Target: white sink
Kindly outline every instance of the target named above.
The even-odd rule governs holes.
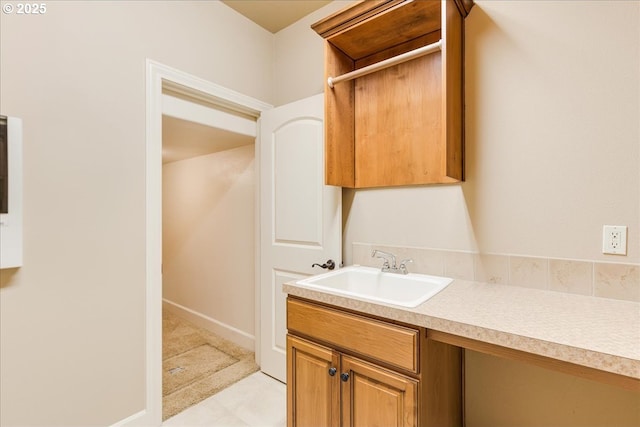
[[[298,286],[314,290],[320,290],[335,294],[348,296],[369,301],[386,303],[408,307],[416,307],[435,295],[452,282],[451,278],[410,273],[405,275],[387,272],[383,272],[378,268],[367,267],[354,265],[297,281]]]

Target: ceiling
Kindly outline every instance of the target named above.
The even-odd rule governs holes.
[[[297,21],[310,13],[315,11],[331,2],[331,0],[222,0],[222,2],[262,27],[273,33],[275,33]]]
[[[162,156],[162,160],[163,164],[176,161],[183,160],[250,144],[255,143],[255,138],[189,121],[163,115],[162,126],[163,143]]]

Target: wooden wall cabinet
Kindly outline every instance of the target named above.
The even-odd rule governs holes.
[[[304,300],[289,298],[287,302],[287,321],[289,332],[287,339],[287,402],[288,427],[393,426],[411,427],[422,426],[462,426],[461,351],[458,347],[428,340],[424,328],[396,324]]]
[[[355,188],[460,182],[464,179],[464,119],[463,58],[464,20],[474,3],[469,0],[367,0],[340,11],[312,25],[313,29],[325,39],[325,78],[336,77],[441,41],[441,49],[433,53],[325,88],[325,179],[327,184]]]

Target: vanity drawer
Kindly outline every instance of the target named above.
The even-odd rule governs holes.
[[[297,333],[334,346],[340,349],[357,354],[371,357],[379,361],[413,372],[418,372],[419,360],[418,354],[419,330],[401,326],[330,308],[304,301],[287,298],[287,326],[290,333]]]

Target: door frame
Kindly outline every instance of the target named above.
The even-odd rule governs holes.
[[[146,123],[145,216],[146,232],[145,251],[146,255],[145,264],[146,273],[145,294],[145,387],[146,393],[144,410],[128,418],[117,425],[153,425],[160,426],[162,422],[162,230],[162,89],[166,88],[192,99],[203,101],[259,119],[261,112],[274,107],[269,104],[149,59],[146,59]],[[259,302],[260,298],[259,267],[260,263],[260,233],[259,222],[260,214],[259,197],[260,193],[259,170],[259,162],[256,161],[255,181],[256,185],[255,246],[256,277],[255,275],[256,310],[260,310]],[[256,350],[259,350],[259,313],[256,313],[255,332]],[[259,133],[255,145],[256,160],[259,153]],[[259,353],[256,351],[256,360],[259,365]]]

